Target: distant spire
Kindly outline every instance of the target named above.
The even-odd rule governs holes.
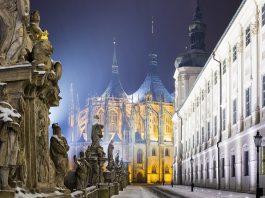
[[[193,17],[191,25],[189,27],[189,35],[191,39],[191,42],[190,49],[194,49],[203,50],[205,51],[205,32],[207,27],[206,26],[202,19],[203,19],[203,15],[201,10],[200,7],[200,2],[201,1],[197,0],[197,4],[195,12],[193,15]]]
[[[79,96],[79,94],[76,94],[76,111],[79,112],[80,110]]]
[[[74,112],[75,105],[73,104],[75,103],[74,98],[74,94],[73,83],[70,83],[70,90],[71,104],[70,103],[71,107],[71,111]]]
[[[116,40],[117,39],[113,38],[113,47],[114,49],[113,56],[112,71],[113,74],[117,74],[119,72],[118,69],[118,65],[116,51]]]
[[[152,17],[151,26],[151,33],[152,39],[151,43],[152,41],[152,46],[151,53],[149,55],[149,68],[150,72],[154,72],[156,71],[157,61],[157,54],[155,52],[155,27],[154,29],[155,24],[154,17]]]
[[[152,35],[154,35],[154,17],[152,17]]]
[[[202,19],[202,13],[200,9],[200,2],[201,1],[197,0],[197,5],[196,10],[193,16],[193,19],[194,21],[199,20],[201,21]]]

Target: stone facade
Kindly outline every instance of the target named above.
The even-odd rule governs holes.
[[[257,163],[256,150],[253,138],[258,129],[264,137],[265,133],[264,123],[265,87],[265,71],[263,66],[265,55],[264,41],[265,35],[265,0],[258,1],[244,0],[214,50],[212,55],[202,69],[193,86],[186,89],[187,94],[184,100],[180,98],[176,97],[176,101],[181,101],[176,107],[176,112],[174,116],[175,152],[175,162],[174,166],[175,178],[175,183],[189,185],[191,181],[191,175],[193,174],[195,186],[198,186],[250,192],[254,192],[256,185],[256,173]],[[265,165],[264,160],[265,149],[262,147],[260,166],[261,186],[265,185],[264,169]],[[175,78],[177,86],[179,81],[178,74],[182,71],[177,66]],[[190,157],[194,158],[193,172],[191,173]],[[178,85],[175,90],[179,90]]]

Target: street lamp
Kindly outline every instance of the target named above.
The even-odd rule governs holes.
[[[259,149],[261,146],[262,140],[262,136],[261,136],[259,131],[258,130],[256,136],[254,136],[254,141],[255,145],[257,148],[257,173],[256,188],[256,198],[260,198],[263,194],[263,189],[259,187]]]
[[[191,156],[190,162],[191,166],[191,192],[193,192],[194,185],[193,180],[193,166],[194,160]]]

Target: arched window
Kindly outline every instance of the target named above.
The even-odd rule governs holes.
[[[152,150],[152,156],[156,156],[156,151],[154,147]]]
[[[169,166],[166,166],[165,169],[165,174],[169,174]]]
[[[118,116],[116,112],[112,110],[111,112],[110,110],[110,116],[109,114],[110,122],[110,131],[112,132],[116,132],[117,130],[117,122]]]
[[[156,174],[157,173],[156,170],[156,165],[153,165],[152,168],[152,174]]]
[[[99,122],[100,124],[104,124],[104,113],[101,109],[98,114],[99,118]]]
[[[138,149],[137,156],[137,164],[142,164],[143,162],[143,154],[141,148],[139,151]]]
[[[167,147],[165,150],[165,156],[170,156],[169,151],[169,149]]]

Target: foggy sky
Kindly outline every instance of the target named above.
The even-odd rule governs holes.
[[[63,99],[60,106],[52,116],[52,121],[61,122],[66,126],[70,97],[69,93],[70,83],[74,83],[75,91],[79,94],[80,102],[80,107],[84,106],[87,97],[95,94],[100,95],[107,86],[111,73],[113,49],[112,41],[114,36],[117,41],[117,55],[121,81],[126,92],[130,94],[136,91],[143,81],[147,72],[148,58],[148,54],[151,49],[151,18],[155,17],[155,33],[156,35],[155,46],[159,61],[158,72],[165,85],[170,92],[174,92],[174,82],[173,78],[174,70],[174,61],[178,54],[185,52],[185,47],[189,46],[188,27],[192,19],[196,4],[196,0],[31,0],[31,10],[39,10],[41,14],[41,25],[42,29],[48,29],[50,39],[54,47],[53,59],[62,61],[63,67],[63,76],[60,82],[61,92]],[[213,49],[223,33],[228,24],[238,8],[242,0],[201,0],[200,2],[204,20],[207,26],[206,45],[209,52]]]

